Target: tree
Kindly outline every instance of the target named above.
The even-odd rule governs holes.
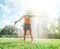
[[[12,35],[17,33],[17,28],[13,27],[15,26],[9,25],[7,25],[1,30],[0,35]]]

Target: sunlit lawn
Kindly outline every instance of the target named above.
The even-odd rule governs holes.
[[[17,38],[0,38],[0,49],[60,49],[60,39],[41,39],[37,40],[39,39],[33,41],[35,42],[33,43],[32,44],[28,38],[27,41],[24,43],[23,39]]]

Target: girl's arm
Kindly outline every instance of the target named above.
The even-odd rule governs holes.
[[[40,17],[40,18],[45,16],[41,16],[31,15],[33,17]]]
[[[22,16],[19,20],[15,21],[15,24],[24,18],[24,16]]]

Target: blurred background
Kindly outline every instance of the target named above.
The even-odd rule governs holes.
[[[37,17],[32,17],[31,19],[32,33],[34,38],[54,38],[58,39],[56,38],[60,39],[60,1],[58,0],[0,0],[0,37],[16,37],[14,38],[20,37],[18,38],[23,37],[23,33],[24,35],[23,31],[23,27],[24,19],[23,19],[19,22],[17,23],[16,28],[13,26],[15,21],[19,19],[20,17],[21,19],[21,17],[26,11],[27,10],[29,9],[33,14],[34,15]],[[28,32],[27,35],[28,39],[30,37]]]

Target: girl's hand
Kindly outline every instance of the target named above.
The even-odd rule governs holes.
[[[18,21],[15,21],[15,25],[17,22]]]

